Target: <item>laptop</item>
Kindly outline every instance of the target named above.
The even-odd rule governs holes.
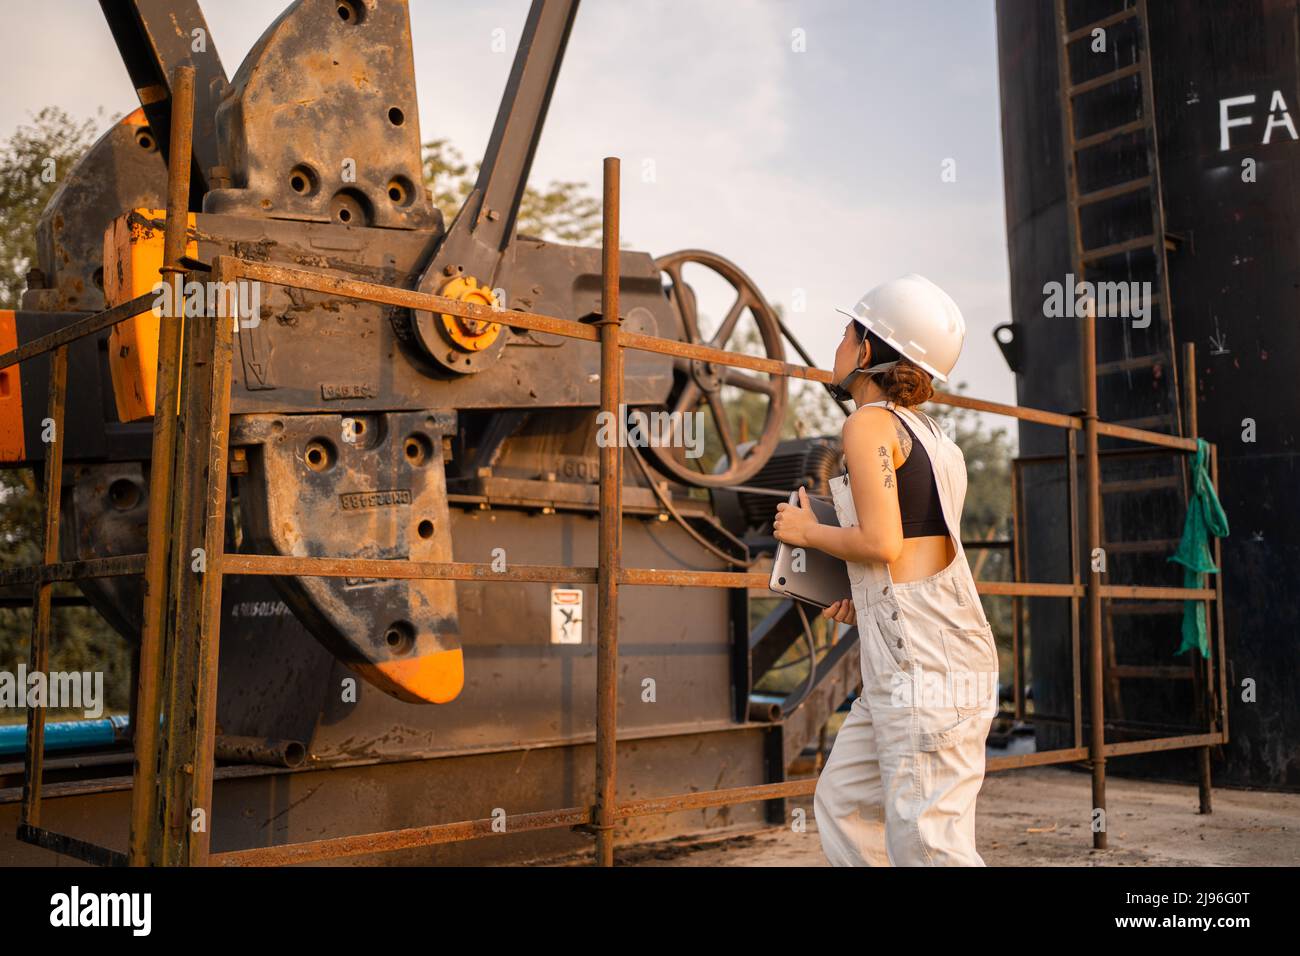
[[[851,599],[851,590],[845,561],[813,548],[807,547],[799,548],[780,541],[775,555],[769,585],[770,590],[824,609],[841,600]],[[824,497],[809,495],[809,503],[819,522],[830,526],[839,527],[838,517],[832,502]],[[788,498],[791,504],[798,504],[798,489]]]

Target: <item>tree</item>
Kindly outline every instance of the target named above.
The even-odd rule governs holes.
[[[39,217],[58,185],[59,178],[73,167],[93,141],[95,124],[90,119],[80,124],[59,108],[47,107],[35,115],[31,124],[19,126],[0,151],[0,308],[14,309],[24,287],[26,273],[35,259],[35,227]]]
[[[90,119],[80,124],[59,108],[48,107],[35,114],[30,124],[20,126],[0,148],[0,308],[16,308],[36,255],[35,225],[59,184],[93,142],[96,123]],[[129,652],[124,641],[92,609],[81,607],[56,607],[52,616],[51,671],[104,671],[107,708],[122,710],[129,704]],[[0,567],[29,566],[40,562],[44,500],[37,494],[31,473],[25,470],[0,471]],[[0,669],[12,672],[28,659],[31,627],[30,608],[4,608],[0,610]],[[77,594],[74,586],[56,586],[55,594]],[[21,713],[10,712],[4,719],[23,719]]]
[[[595,241],[600,237],[602,212],[600,200],[584,194],[586,183],[553,180],[549,186],[540,190],[526,185],[516,223],[516,233],[561,243],[583,244]],[[423,164],[425,183],[432,190],[434,203],[442,212],[448,226],[474,187],[481,163],[467,164],[457,149],[443,138],[424,144]]]

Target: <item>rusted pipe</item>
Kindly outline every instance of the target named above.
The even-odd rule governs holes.
[[[89,578],[139,575],[145,566],[145,555],[137,554],[65,562],[0,570],[0,586],[63,582]]]
[[[508,815],[504,818],[490,818],[325,839],[301,843],[224,852],[211,855],[210,864],[222,866],[276,866],[306,863],[445,844],[492,836],[506,832],[513,834],[529,831],[583,826],[589,823],[592,811],[589,807],[560,809]]]
[[[212,785],[216,730],[216,700],[224,528],[232,343],[231,319],[221,307],[216,315],[198,313],[185,318],[177,443],[169,535],[173,545],[167,566],[168,597],[159,633],[164,661],[160,702],[169,718],[159,730],[158,801],[152,857],[161,865],[206,865],[212,814]],[[218,267],[210,277],[215,284],[225,281]]]
[[[137,315],[150,310],[157,297],[152,291],[136,298],[71,323],[48,334],[41,336],[0,355],[0,369],[5,368],[100,332]]]
[[[1183,383],[1186,432],[1187,437],[1196,438],[1199,433],[1199,421],[1197,403],[1197,379],[1195,342],[1186,342],[1183,346]],[[1196,665],[1196,698],[1211,729],[1216,729],[1215,700],[1215,673],[1214,656],[1212,652]],[[1200,814],[1212,813],[1212,773],[1210,747],[1206,746],[1198,750],[1196,755]],[[1183,470],[1184,497],[1191,505],[1191,494],[1195,481],[1195,458],[1187,458]],[[1206,601],[1202,611],[1208,622],[1211,613],[1210,602]]]
[[[53,440],[48,443],[45,450],[44,493],[43,563],[47,565],[57,562],[59,555],[60,514],[68,358],[68,346],[62,345],[52,354],[48,390],[48,416],[52,429]],[[40,825],[45,742],[45,705],[28,707],[21,823],[34,828]],[[35,586],[29,656],[29,673],[42,674],[48,672],[51,617],[52,583],[44,579]]]
[[[500,322],[500,312],[489,307],[420,292],[224,256],[216,261],[226,260],[226,274],[231,278],[243,277],[272,284],[422,311],[445,313],[489,323]],[[618,338],[621,347],[822,383],[831,382],[831,371],[762,357],[746,355],[702,345],[620,330]],[[944,392],[935,392],[932,402],[1000,415],[1034,423],[1077,430],[1083,427],[1081,418],[1045,410],[983,400]],[[511,326],[594,342],[599,341],[598,323],[588,324],[535,313],[511,311]],[[1183,437],[1098,421],[1098,433],[1136,442],[1185,451],[1195,451],[1195,442]]]
[[[1070,623],[1073,730],[1073,743],[1076,748],[1082,747],[1083,719],[1082,698],[1081,611],[1079,598],[1082,593],[1078,515],[1078,478],[1077,437],[1074,431],[1066,431],[1066,442],[1068,525],[1068,544],[1070,551],[1071,585],[1079,591],[1070,597]]]
[[[613,866],[614,814],[616,784],[618,609],[618,584],[622,518],[621,497],[622,479],[621,414],[622,359],[619,341],[619,159],[606,156],[603,165],[602,298],[599,326],[601,357],[601,411],[613,428],[605,430],[614,436],[599,451],[599,515],[597,683],[595,794],[592,827],[596,833],[596,864],[602,866]]]
[[[225,761],[294,768],[304,765],[307,755],[305,743],[295,740],[229,735],[219,735],[216,741],[215,758]]]
[[[391,578],[412,580],[427,579],[570,584],[595,584],[597,569],[589,567],[515,565],[497,571],[488,563],[410,561],[405,559],[321,558],[270,555],[230,554],[225,556],[225,573],[247,575]]]
[[[1023,693],[1024,679],[1024,661],[1022,625],[1025,604],[1021,595],[1012,595],[1012,641],[1013,705],[1015,719],[1020,722],[1025,716]],[[1012,524],[1012,581],[1017,584],[1021,583],[1023,572],[1022,562],[1023,540],[1020,530],[1022,503],[1021,490],[1023,465],[1017,460],[1013,460],[1010,469],[1011,518]],[[1074,434],[1067,429],[1066,435]]]
[[[298,864],[436,845],[521,832],[566,827],[590,828],[591,808],[575,807],[508,815],[503,820],[490,818],[326,839],[287,845],[224,852],[212,855],[211,864],[227,866],[262,866]],[[816,777],[789,781],[654,797],[617,805],[612,816],[622,819],[812,795],[818,782]],[[1076,763],[1089,757],[1088,749],[1080,747],[988,758],[987,773],[1036,766]],[[1222,734],[1196,734],[1184,736],[1108,744],[1104,751],[1111,756],[1184,749],[1223,743]]]
[[[1214,535],[1213,544],[1215,566],[1221,569],[1215,576],[1215,605],[1218,655],[1218,688],[1217,711],[1218,729],[1222,735],[1224,744],[1229,740],[1229,711],[1226,679],[1227,671],[1225,639],[1223,584],[1221,539]],[[1210,476],[1217,495],[1220,491],[1217,450],[1217,444],[1210,444]]]
[[[780,702],[766,699],[756,699],[751,697],[748,703],[747,715],[750,721],[765,723],[773,723],[779,721],[782,716],[782,707]]]
[[[542,565],[519,565],[495,571],[490,564],[462,562],[428,562],[393,559],[342,558],[233,554],[224,557],[226,574],[388,578],[410,580],[429,579],[590,584],[598,583],[598,568]],[[707,572],[687,570],[619,567],[616,582],[621,586],[720,588],[766,588],[769,575],[763,572]],[[987,596],[1053,597],[1083,597],[1086,589],[1082,584],[1043,582],[977,581],[977,593]],[[1101,588],[1103,597],[1158,600],[1214,600],[1214,589],[1155,586],[1106,585]],[[21,568],[13,574],[31,576],[32,572]],[[61,572],[57,580],[70,578],[72,571]],[[2,576],[11,572],[0,572],[0,584],[12,582]],[[126,570],[114,569],[113,573],[132,573]]]
[[[31,825],[20,824],[16,835],[18,840],[92,865],[106,867],[119,867],[127,865],[127,856],[120,852],[69,836]]]
[[[164,262],[161,271],[165,281],[173,282],[172,313],[160,321],[151,460],[143,607],[136,706],[135,759],[128,858],[132,866],[147,864],[157,802],[159,697],[162,662],[160,638],[167,595],[167,571],[170,548],[169,531],[176,444],[176,413],[179,390],[181,333],[184,312],[183,279],[180,262],[184,255],[188,223],[194,93],[194,67],[180,66],[174,71],[172,85],[167,213],[164,234]]]
[[[1086,584],[1090,641],[1089,681],[1090,685],[1090,737],[1089,754],[1092,772],[1092,815],[1101,814],[1100,826],[1095,826],[1093,833],[1094,849],[1107,848],[1105,780],[1104,700],[1104,657],[1102,645],[1102,579],[1097,560],[1101,543],[1100,463],[1098,453],[1098,404],[1096,375],[1095,300],[1089,300],[1084,321],[1082,366],[1084,406],[1086,517],[1089,570]]]

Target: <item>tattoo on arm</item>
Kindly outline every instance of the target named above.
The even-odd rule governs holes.
[[[878,451],[881,473],[883,477],[884,487],[889,488],[894,488],[894,480],[892,460],[888,449],[884,446],[879,446]]]
[[[905,462],[910,454],[912,446],[912,439],[906,428],[895,418],[895,427],[900,449]]]

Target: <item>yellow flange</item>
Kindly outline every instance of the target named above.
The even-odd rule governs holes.
[[[481,351],[491,346],[500,335],[501,324],[454,316],[443,312],[440,316],[444,330],[452,342],[462,350],[474,352]],[[452,278],[442,286],[438,294],[448,298],[493,307],[497,306],[494,291],[486,286],[480,286],[474,277],[466,275]]]

